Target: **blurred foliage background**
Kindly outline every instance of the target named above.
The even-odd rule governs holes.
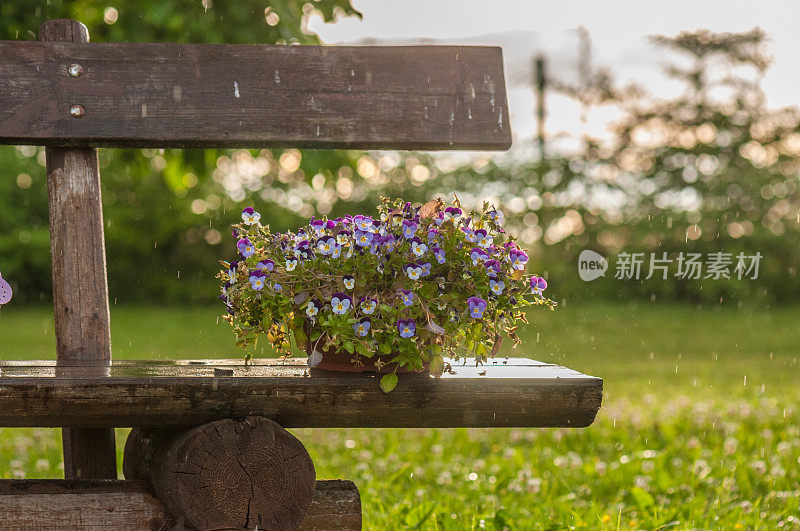
[[[373,210],[381,195],[400,195],[416,202],[456,193],[468,209],[488,199],[504,209],[510,227],[533,252],[532,270],[546,275],[558,300],[616,299],[677,300],[701,303],[777,303],[797,300],[800,290],[796,267],[800,253],[800,117],[795,109],[769,109],[759,82],[770,61],[766,36],[760,31],[723,35],[701,30],[672,37],[653,37],[662,50],[668,74],[684,86],[683,92],[670,100],[657,99],[642,87],[620,86],[606,69],[588,71],[579,85],[561,84],[555,71],[546,89],[565,93],[586,107],[611,106],[621,111],[611,139],[577,138],[580,148],[567,153],[547,152],[547,157],[484,154],[468,159],[440,154],[381,152],[286,150],[100,150],[111,297],[116,301],[211,302],[216,298],[216,262],[234,254],[229,228],[243,206],[253,205],[276,230],[293,228],[312,215],[339,215]],[[319,42],[306,23],[315,14],[326,21],[360,15],[347,0],[291,1],[117,1],[111,8],[107,1],[41,2],[6,0],[0,6],[0,39],[34,39],[37,26],[50,18],[76,18],[86,24],[94,41],[200,42],[311,44]],[[0,146],[0,271],[16,287],[18,301],[34,302],[51,297],[44,148]],[[674,278],[674,263],[668,280],[615,281],[613,256],[622,251],[677,257],[679,252],[763,254],[758,280]],[[577,275],[577,254],[588,247],[612,259],[607,277],[585,284]]]

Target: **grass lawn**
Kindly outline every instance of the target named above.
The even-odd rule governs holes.
[[[292,430],[308,446],[320,478],[344,477],[355,480],[362,492],[366,528],[476,529],[558,529],[577,526],[593,529],[738,529],[800,528],[800,365],[800,307],[761,310],[717,309],[659,304],[605,305],[597,304],[535,313],[525,344],[515,353],[568,366],[605,379],[604,405],[594,425],[584,430],[498,429],[403,430],[399,429],[308,429]],[[202,357],[239,357],[231,334],[215,308],[170,309],[138,307],[112,308],[112,341],[115,358]],[[0,429],[0,477],[59,477],[61,466],[59,430],[35,429]],[[0,314],[0,358],[9,359],[53,357],[55,347],[50,309],[17,309],[11,306]]]

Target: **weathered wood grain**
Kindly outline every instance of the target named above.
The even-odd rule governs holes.
[[[255,529],[280,531],[294,529],[302,522],[313,498],[316,483],[313,462],[301,442],[281,426],[263,417],[249,417],[241,421],[225,419],[185,430],[147,430],[133,428],[126,443],[123,468],[126,479],[149,480],[157,497],[177,519],[187,525],[200,529]]]
[[[93,480],[0,480],[0,519],[3,529],[33,529],[84,530],[106,529],[165,530],[173,528],[175,520],[153,494],[150,483],[143,481]],[[298,529],[304,531],[360,530],[362,521],[360,496],[356,485],[350,481],[336,480],[316,481],[316,490],[305,518]]]
[[[58,359],[61,364],[78,364],[86,361],[103,362],[111,359],[108,297],[102,209],[97,151],[93,148],[66,148],[48,147],[46,151],[55,327]],[[68,479],[116,479],[116,455],[113,429],[106,428],[84,429],[70,427],[63,430],[63,443],[65,475]],[[52,20],[40,27],[40,39],[44,41],[60,41],[74,43],[87,43],[89,39],[88,30],[80,23],[70,20]]]
[[[507,149],[511,142],[501,48],[492,47],[456,46],[293,46],[125,43],[74,44],[0,41],[0,143],[132,147],[277,147],[399,149]],[[78,119],[69,114],[71,106],[80,104],[85,112]],[[71,76],[68,69],[73,64],[81,66],[81,75]]]
[[[158,362],[117,361],[108,369],[108,376],[97,377],[85,367],[56,367],[46,362],[0,362],[0,426],[191,426],[225,418],[242,418],[250,415],[265,416],[286,427],[584,427],[592,423],[602,400],[602,380],[562,367],[519,358],[494,359],[478,368],[469,360],[453,363],[453,373],[437,378],[414,374],[402,375],[394,392],[382,393],[373,374],[333,373],[308,369],[304,359],[282,360],[260,360],[248,366],[237,360]]]

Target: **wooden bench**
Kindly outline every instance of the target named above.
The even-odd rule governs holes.
[[[499,48],[444,46],[396,47],[336,47],[88,43],[87,29],[77,21],[55,20],[42,25],[39,42],[0,41],[0,143],[46,145],[57,361],[0,361],[0,426],[46,426],[63,428],[65,480],[0,480],[0,520],[4,527],[119,528],[163,528],[167,527],[288,529],[357,529],[362,526],[358,488],[350,481],[317,481],[310,456],[286,427],[584,427],[592,423],[602,401],[602,380],[561,367],[524,359],[493,360],[477,368],[468,361],[451,362],[453,370],[440,378],[404,374],[393,393],[382,394],[373,375],[341,374],[309,369],[303,359],[242,361],[111,361],[108,301],[99,172],[95,147],[279,147],[399,149],[507,149],[511,143],[501,56]],[[117,480],[114,427],[134,427],[126,443],[123,467],[126,481]]]

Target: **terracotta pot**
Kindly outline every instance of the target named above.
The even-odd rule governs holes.
[[[390,373],[394,372],[401,374],[416,372],[423,374],[428,373],[429,363],[423,362],[424,367],[422,371],[412,371],[404,367],[399,368],[395,372],[396,363],[389,362],[396,356],[392,354],[387,355],[381,354],[368,358],[361,356],[358,358],[362,361],[362,365],[357,366],[351,361],[354,355],[345,351],[325,350],[320,348],[316,349],[322,354],[322,360],[313,368],[324,370],[340,372],[360,373],[361,372]],[[311,359],[313,351],[312,343],[310,340],[306,347],[306,353]],[[378,360],[382,361],[384,364],[379,371],[374,363]]]
[[[394,355],[380,355],[370,358],[360,357],[363,365],[357,366],[350,361],[354,356],[346,352],[324,352],[322,361],[314,368],[316,369],[340,372],[361,373],[359,372],[390,373],[394,372],[401,374],[414,372],[403,366],[395,371],[396,363],[390,363],[390,360],[394,358]],[[374,362],[378,359],[385,363],[379,372]],[[425,368],[419,373],[428,373],[427,363],[424,363]]]

